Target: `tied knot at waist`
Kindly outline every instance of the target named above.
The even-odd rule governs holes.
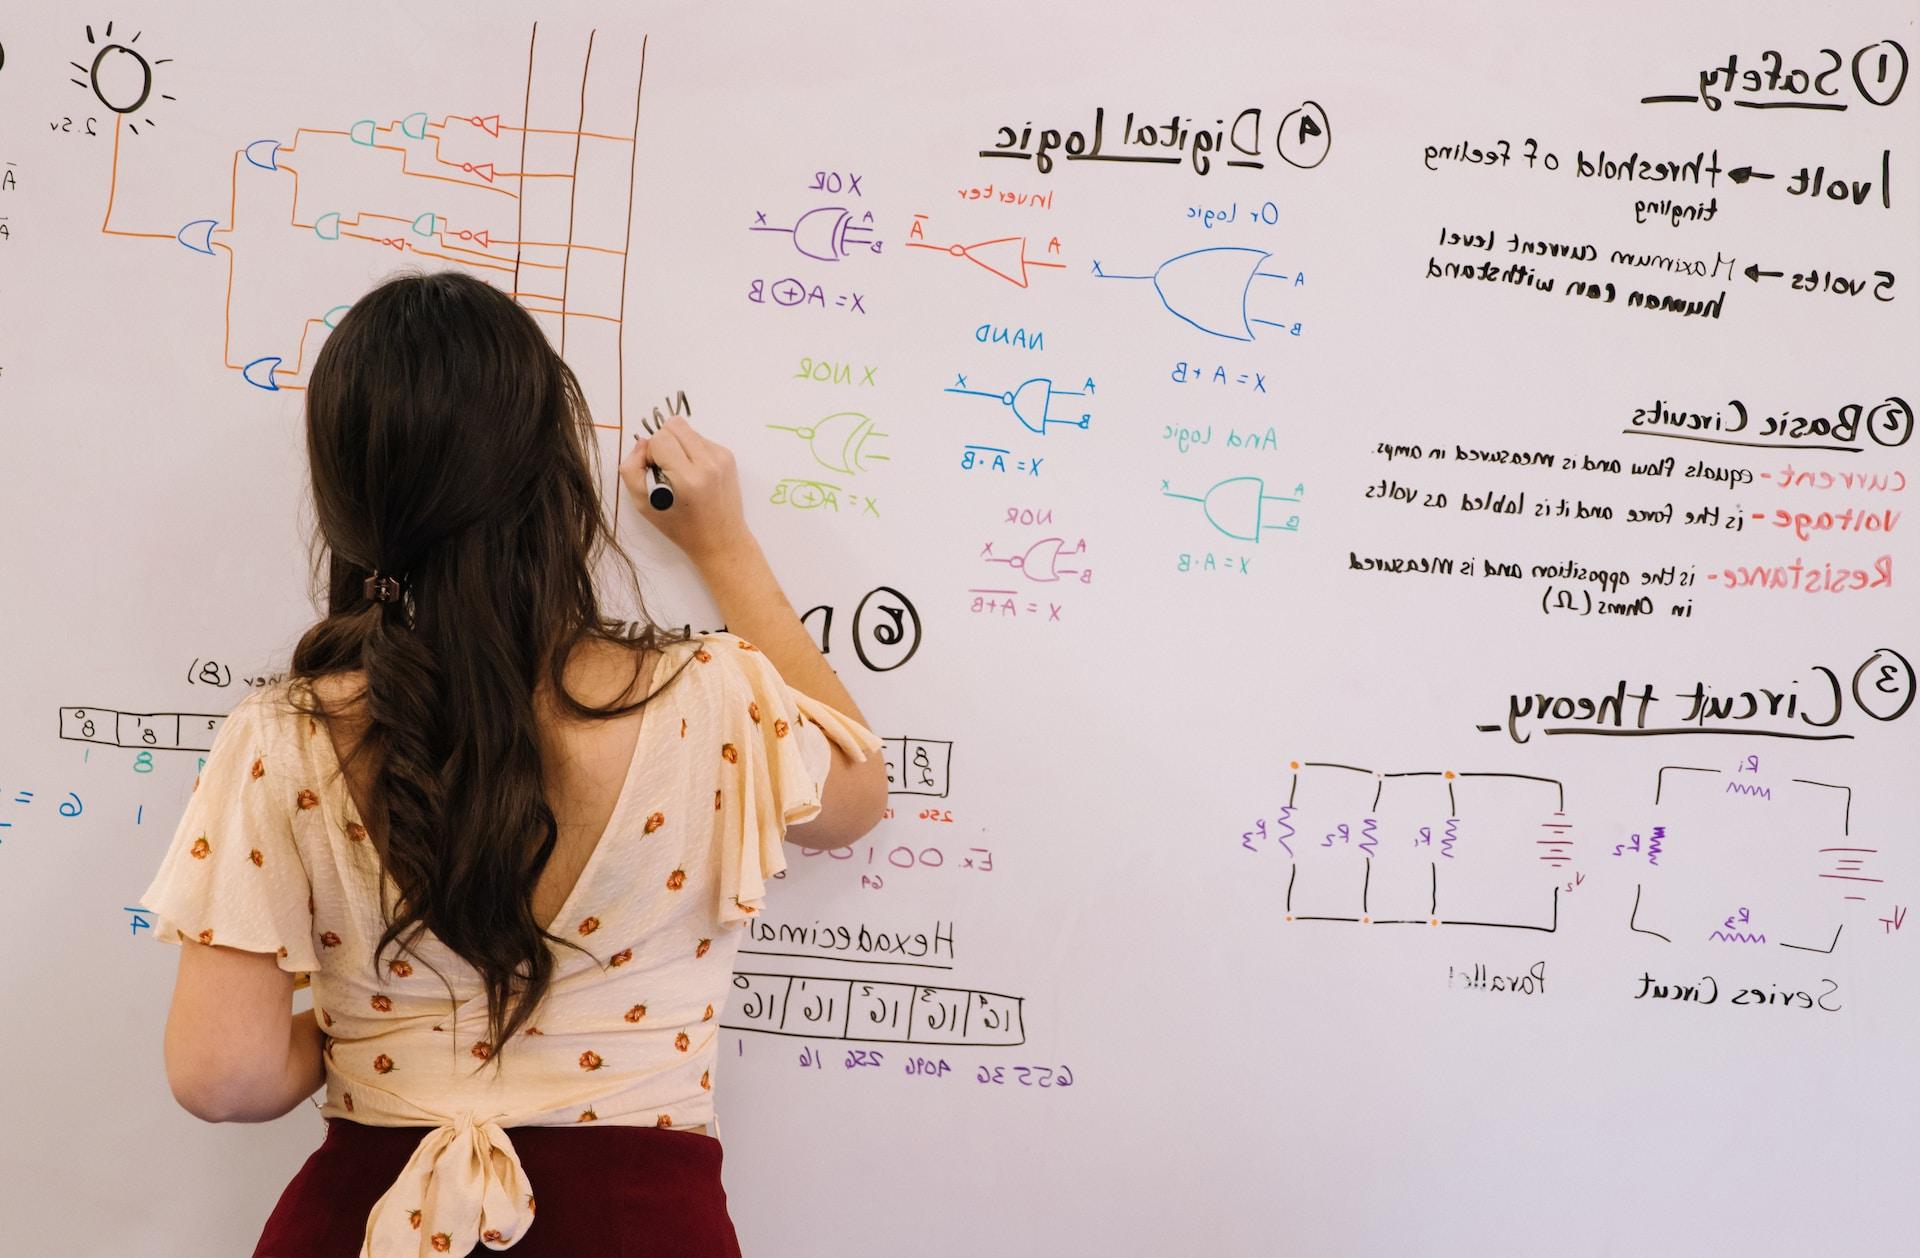
[[[360,1258],[429,1258],[443,1253],[458,1258],[481,1244],[496,1251],[510,1248],[533,1222],[534,1198],[518,1155],[497,1117],[480,1118],[470,1111],[427,1132],[399,1176],[370,1212]]]

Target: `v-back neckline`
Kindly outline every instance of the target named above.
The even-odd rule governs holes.
[[[602,852],[623,821],[636,788],[645,740],[655,723],[650,720],[655,688],[667,651],[657,649],[647,671],[642,693],[649,699],[640,710],[633,748],[620,786],[608,817],[559,908],[550,920],[540,924],[543,930],[553,932],[556,925],[568,921],[577,901],[596,869]],[[323,770],[322,782],[331,782],[337,785],[345,823],[365,828],[363,819],[346,778],[330,727],[315,731],[315,738],[322,744]],[[384,886],[390,879],[368,840],[368,846]]]
[[[635,790],[645,741],[654,723],[649,720],[660,666],[665,657],[665,651],[658,651],[648,669],[643,690],[648,699],[639,712],[640,719],[626,771],[609,815],[559,908],[550,920],[540,924],[543,930],[553,932],[556,925],[569,921],[576,902],[595,871],[602,852],[623,821]]]

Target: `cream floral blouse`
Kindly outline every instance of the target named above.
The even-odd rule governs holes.
[[[154,938],[275,954],[282,970],[311,974],[316,1015],[326,1034],[326,1114],[374,1125],[433,1127],[367,1220],[363,1258],[469,1253],[476,1245],[505,1250],[533,1223],[535,1198],[505,1128],[593,1122],[682,1128],[711,1122],[719,1018],[745,921],[762,909],[767,879],[784,869],[783,828],[817,814],[832,741],[857,760],[882,746],[873,732],[787,686],[762,653],[734,635],[712,634],[668,647],[655,676],[679,675],[644,711],[633,759],[603,836],[550,929],[584,949],[556,947],[552,988],[495,1070],[489,1066],[485,996],[474,971],[429,934],[375,974],[372,954],[394,894],[350,797],[327,732],[287,706],[284,683],[248,695],[220,730],[160,871],[140,902],[154,911]]]

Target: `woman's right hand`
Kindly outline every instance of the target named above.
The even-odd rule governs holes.
[[[725,628],[756,647],[788,685],[866,725],[865,718],[784,593],[763,551],[745,523],[733,452],[698,435],[683,417],[675,416],[650,437],[635,440],[620,466],[621,478],[639,502],[638,512],[686,554],[696,567]],[[823,794],[820,814],[789,836],[805,847],[844,847],[869,831],[883,816],[887,798],[885,758],[875,753],[857,762],[836,745],[831,752],[832,777]],[[665,473],[674,492],[674,504],[663,512],[647,505],[645,477],[649,458]]]
[[[699,434],[683,416],[671,416],[653,435],[637,434],[619,467],[621,479],[637,501],[639,513],[698,565],[731,552],[753,540],[745,520],[732,450]],[[665,474],[675,497],[671,507],[658,511],[649,504],[645,470],[649,461]]]

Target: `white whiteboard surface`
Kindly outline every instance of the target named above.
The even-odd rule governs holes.
[[[519,288],[584,378],[609,451],[671,389],[738,452],[753,524],[894,756],[894,815],[846,858],[794,856],[753,949],[744,957],[718,1078],[731,1204],[748,1254],[1886,1254],[1912,1247],[1916,1081],[1915,632],[1910,507],[1920,282],[1914,4],[962,6],[465,4],[78,8],[30,0],[0,18],[0,428],[9,675],[0,737],[1,1249],[29,1255],[241,1255],[321,1129],[307,1110],[262,1127],[203,1126],[168,1099],[158,1045],[175,955],[145,939],[136,910],[196,771],[197,728],[283,666],[308,606],[300,386],[333,312],[396,268],[458,265]],[[621,509],[661,620],[715,623],[697,583]]]

